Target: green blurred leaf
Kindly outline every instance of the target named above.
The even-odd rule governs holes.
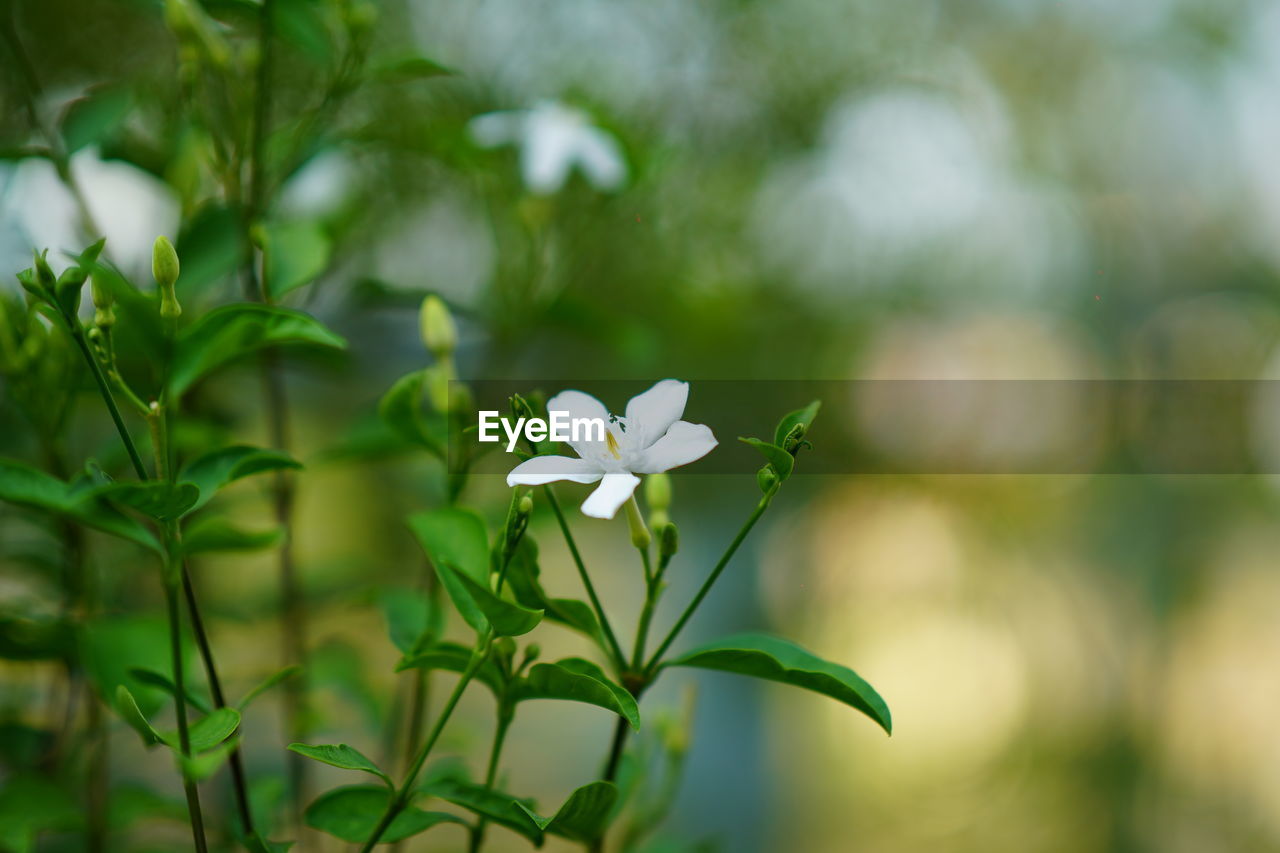
[[[81,808],[70,793],[71,789],[62,781],[32,774],[16,774],[8,777],[0,791],[0,848],[17,853],[28,853],[35,850],[37,837],[43,830],[76,830],[82,823]]]
[[[134,729],[148,746],[153,746],[163,742],[163,737],[150,723],[139,707],[131,691],[123,685],[119,685],[116,690],[115,705],[117,711],[127,724]]]
[[[151,518],[163,521],[179,518],[195,506],[201,495],[200,487],[191,482],[179,482],[173,483],[162,481],[134,482],[118,481],[94,490],[96,495],[111,502],[134,510]]]
[[[129,689],[144,712],[149,715],[158,710],[172,695],[138,680],[130,671],[136,667],[162,673],[168,672],[171,665],[168,643],[168,625],[163,617],[149,616],[98,616],[81,627],[77,639],[80,661],[90,682],[95,685],[104,701],[113,702],[121,685]],[[184,655],[189,656],[190,642],[184,635]]]
[[[613,783],[606,781],[597,781],[576,789],[553,817],[541,817],[522,803],[516,802],[543,831],[562,836],[581,843],[589,843],[600,837],[608,825],[611,811],[618,797],[618,789]]]
[[[139,521],[124,514],[104,501],[91,489],[78,488],[24,464],[0,458],[0,500],[59,514],[92,527],[158,551],[161,545],[152,532]]]
[[[190,748],[193,755],[211,750],[226,741],[239,727],[242,715],[236,709],[225,707],[217,709],[202,717],[191,725],[188,731]],[[174,749],[179,749],[178,731],[174,730],[162,734],[162,740]]]
[[[311,827],[352,843],[361,843],[367,840],[377,826],[388,806],[391,793],[386,788],[374,786],[345,786],[326,792],[310,804],[305,813],[305,822]],[[459,817],[445,813],[424,811],[414,806],[407,806],[392,822],[382,836],[382,843],[393,843],[415,835],[443,822],[466,824]]]
[[[406,656],[415,652],[430,623],[431,609],[426,596],[420,590],[393,589],[384,591],[380,598],[383,612],[387,622],[389,638],[399,651]]]
[[[302,672],[302,667],[295,664],[285,667],[269,676],[246,693],[244,697],[237,703],[237,707],[242,713],[259,696],[276,685]]]
[[[394,788],[394,784],[388,775],[373,762],[357,750],[345,744],[327,745],[310,745],[294,743],[286,747],[291,751],[320,762],[344,769],[364,771],[379,777],[390,787]]]
[[[239,738],[233,738],[217,745],[211,749],[193,754],[189,756],[176,755],[179,766],[183,768],[187,775],[196,780],[203,780],[212,776],[227,760],[237,747],[239,742]]]
[[[173,356],[169,379],[170,392],[179,397],[196,383],[224,365],[249,355],[265,347],[293,345],[338,349],[346,348],[346,341],[305,313],[285,308],[252,303],[238,303],[216,309],[203,316],[179,335]]]
[[[397,672],[412,668],[419,668],[428,670],[439,669],[461,673],[467,669],[473,652],[468,648],[459,644],[448,642],[436,642],[413,655],[404,657],[396,666]],[[504,689],[504,677],[490,657],[476,672],[475,679],[485,684],[497,695]]]
[[[142,667],[130,667],[129,674],[139,682],[163,690],[172,697],[176,697],[177,693],[176,686],[168,676],[160,672]],[[193,693],[188,685],[186,696],[187,703],[200,712],[206,714],[210,713],[211,707],[209,703]]]
[[[267,285],[272,296],[278,298],[296,288],[309,283],[322,274],[329,264],[331,253],[331,243],[325,230],[319,223],[311,221],[296,221],[284,223],[268,223],[263,226],[261,236]]]
[[[511,698],[516,702],[532,699],[557,699],[591,704],[611,711],[626,719],[633,729],[638,731],[640,727],[639,711],[635,700],[625,689],[609,680],[603,671],[588,661],[578,658],[570,658],[554,663],[535,664],[526,676],[519,679],[511,688]]]
[[[179,235],[176,246],[181,262],[181,275],[176,285],[179,297],[184,301],[201,293],[209,286],[234,274],[242,264],[245,254],[240,215],[234,210],[220,204],[206,204],[191,217]]]
[[[535,806],[532,800],[518,800],[510,795],[475,784],[456,779],[443,779],[426,784],[420,788],[422,792],[467,809],[526,837],[538,847],[543,844],[543,831],[530,815],[529,809]]]
[[[524,536],[520,541],[508,567],[507,584],[517,602],[529,609],[544,609],[544,618],[583,633],[599,645],[603,644],[602,633],[593,609],[581,600],[549,597],[541,585],[536,542],[531,536]]]
[[[740,441],[758,450],[768,461],[780,480],[786,480],[792,473],[795,461],[792,455],[779,446],[755,438],[739,437]]]
[[[184,467],[179,476],[181,480],[194,483],[199,488],[199,497],[187,512],[193,512],[207,504],[218,491],[233,482],[248,476],[271,471],[300,469],[302,465],[283,452],[240,445],[214,450],[199,457]]]
[[[70,103],[61,119],[60,128],[67,152],[73,153],[89,145],[99,144],[110,139],[128,116],[133,106],[133,93],[127,88],[116,85],[98,86]]]
[[[425,371],[419,369],[398,379],[379,402],[378,412],[382,420],[393,433],[401,439],[422,447],[438,457],[444,458],[443,444],[433,436],[437,434],[443,435],[446,428],[440,417],[434,425],[423,410]]]
[[[399,83],[445,76],[454,76],[457,72],[430,59],[420,56],[409,56],[376,63],[370,71],[370,77],[376,80],[394,83]]]
[[[464,619],[480,634],[491,627],[498,636],[518,636],[533,630],[542,619],[543,610],[532,610],[498,597],[487,584],[478,582],[449,564],[436,562],[434,566],[447,593]]]
[[[226,518],[212,517],[195,521],[183,533],[181,545],[182,553],[187,556],[212,552],[243,552],[274,548],[282,541],[284,533],[281,527],[270,528],[262,531],[249,531],[233,526]]]
[[[794,643],[764,634],[745,633],[725,638],[699,647],[670,662],[669,666],[684,666],[735,673],[797,686],[829,696],[859,710],[870,717],[888,733],[893,730],[889,708],[875,690],[851,669],[823,660]]]
[[[274,5],[275,26],[281,38],[317,64],[326,65],[332,61],[333,49],[328,30],[321,12],[321,6],[314,0],[278,0]]]
[[[409,517],[408,524],[429,558],[434,562],[445,563],[455,567],[476,581],[488,581],[490,560],[487,531],[483,519],[471,510],[455,507],[448,507],[416,513]]]
[[[0,659],[11,660],[66,660],[75,650],[75,637],[73,625],[64,618],[7,616],[0,618]]]

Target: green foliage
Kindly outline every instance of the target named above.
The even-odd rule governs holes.
[[[149,548],[159,550],[160,544],[155,535],[142,524],[109,505],[99,490],[87,482],[66,483],[50,475],[15,461],[0,459],[0,500],[53,513]]]
[[[261,229],[261,238],[267,280],[273,297],[278,298],[295,289],[311,282],[323,272],[329,263],[331,252],[330,241],[323,227],[317,221],[299,221],[265,224]]]
[[[255,699],[272,688],[286,680],[301,673],[303,667],[294,664],[285,667],[269,676],[246,693],[236,706],[243,713]]]
[[[84,822],[80,807],[66,787],[53,779],[32,774],[16,774],[7,778],[0,790],[0,848],[17,853],[30,853],[36,849],[36,838],[40,832],[48,830],[67,830],[79,827]]]
[[[327,745],[309,745],[298,743],[289,744],[289,750],[317,761],[336,767],[367,772],[379,777],[390,787],[394,788],[391,778],[373,762],[357,750],[345,744]]]
[[[516,802],[543,831],[583,843],[589,843],[600,837],[608,826],[610,815],[618,796],[618,789],[612,782],[597,781],[576,789],[552,817],[540,817],[522,802]]]
[[[250,552],[273,548],[279,545],[284,535],[283,529],[278,527],[257,531],[245,530],[220,517],[200,518],[189,525],[183,534],[181,554],[191,556],[214,552]]]
[[[797,645],[788,641],[762,634],[739,634],[700,646],[670,662],[670,666],[682,666],[736,673],[796,686],[826,695],[853,707],[870,717],[888,733],[892,732],[892,721],[888,707],[876,691],[851,669],[823,660]]]
[[[535,805],[532,800],[518,800],[510,795],[476,784],[457,779],[442,779],[422,785],[421,792],[461,807],[522,835],[539,847],[543,842],[543,830],[531,816],[529,810]]]
[[[308,315],[292,309],[258,304],[244,303],[225,306],[209,312],[183,331],[176,340],[169,375],[169,392],[180,397],[194,385],[220,368],[270,346],[298,346],[340,350],[346,348],[346,341]]]
[[[308,826],[353,843],[360,843],[369,838],[388,806],[391,794],[386,788],[373,786],[345,786],[328,791],[312,802],[305,812],[305,820]],[[446,813],[425,811],[411,805],[404,808],[392,822],[382,837],[383,842],[392,843],[411,837],[442,823],[465,823],[457,817]]]
[[[276,471],[301,469],[301,465],[286,454],[275,450],[267,450],[246,446],[231,446],[212,451],[201,456],[185,466],[179,475],[179,480],[192,482],[198,489],[197,500],[187,509],[187,513],[200,509],[223,488],[240,479],[257,474]]]
[[[611,711],[626,719],[633,729],[638,731],[640,727],[639,711],[635,700],[628,691],[611,681],[598,666],[580,658],[568,658],[557,662],[534,665],[527,676],[518,680],[511,689],[511,698],[517,702],[532,699],[555,699],[593,704]]]

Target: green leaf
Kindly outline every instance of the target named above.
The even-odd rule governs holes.
[[[305,812],[305,822],[311,827],[352,843],[361,843],[367,840],[379,823],[388,806],[391,792],[382,787],[364,785],[341,787],[327,792],[312,802]],[[393,843],[415,835],[443,822],[466,824],[463,820],[453,815],[439,812],[428,812],[413,806],[407,806],[392,822],[382,836],[381,843]]]
[[[784,416],[780,421],[775,430],[774,445],[783,446],[786,438],[796,425],[801,425],[808,431],[820,408],[821,400],[814,400],[809,405],[802,409],[794,411]]]
[[[280,451],[237,445],[209,452],[192,461],[181,472],[179,479],[193,483],[199,488],[199,498],[187,512],[193,512],[204,506],[224,487],[237,480],[248,476],[271,471],[301,469],[301,464]]]
[[[545,818],[539,816],[522,803],[516,802],[543,831],[558,835],[582,843],[589,843],[599,838],[608,826],[611,811],[618,797],[618,789],[613,783],[606,781],[597,781],[576,789],[561,807],[554,816]]]
[[[240,713],[236,709],[224,707],[216,709],[190,726],[188,732],[190,749],[193,755],[204,752],[220,745],[238,729],[241,719]],[[179,733],[175,730],[163,734],[161,739],[175,750],[179,749]]]
[[[331,244],[327,233],[319,223],[312,221],[297,221],[284,223],[269,223],[263,226],[261,235],[267,283],[273,297],[279,297],[298,287],[309,283],[324,272],[329,263],[331,252]]]
[[[277,546],[283,539],[283,528],[277,527],[261,531],[247,531],[236,527],[224,518],[214,517],[196,521],[184,531],[181,544],[183,554],[187,556],[211,552],[244,552],[268,549]]]
[[[683,666],[730,672],[788,684],[821,693],[853,707],[870,717],[888,733],[892,732],[892,719],[887,705],[874,689],[851,669],[823,660],[794,643],[767,635],[748,633],[731,636],[699,647],[670,662],[669,666]]]
[[[175,346],[169,380],[170,393],[179,397],[197,382],[224,365],[269,346],[303,345],[332,349],[345,349],[346,341],[305,313],[285,308],[254,303],[237,303],[216,309],[203,316],[180,334]]]
[[[387,622],[389,638],[399,651],[405,655],[411,655],[416,652],[433,620],[432,606],[427,597],[419,590],[397,589],[389,589],[384,591],[380,598],[384,616]]]
[[[315,63],[328,64],[332,58],[333,48],[327,27],[320,11],[321,5],[311,0],[277,0],[273,7],[276,28],[281,38]]]
[[[433,428],[421,405],[424,395],[425,371],[419,370],[406,375],[397,380],[379,402],[378,412],[382,420],[397,437],[426,449],[438,457],[444,457],[443,445],[432,435],[444,433],[444,423],[437,423]]]
[[[527,676],[523,677],[512,687],[511,696],[516,701],[535,699],[556,699],[587,703],[612,711],[627,720],[634,730],[638,731],[640,727],[639,711],[635,700],[624,688],[611,682],[600,669],[588,661],[577,658],[570,658],[554,663],[543,663],[534,665]]]
[[[157,671],[142,667],[131,667],[127,672],[139,682],[162,690],[173,697],[177,696],[177,687],[169,677]],[[186,702],[200,712],[206,714],[210,713],[210,704],[192,693],[189,687],[186,693]]]
[[[529,609],[498,597],[487,584],[478,582],[449,564],[435,563],[435,569],[451,599],[465,620],[480,634],[491,627],[498,636],[518,636],[533,630],[542,619],[543,611]]]
[[[302,670],[301,666],[294,664],[285,667],[269,676],[245,694],[236,707],[242,712],[259,696],[276,685],[293,676],[299,674]]]
[[[79,660],[86,674],[105,702],[114,702],[118,687],[122,685],[129,689],[145,715],[152,715],[171,700],[172,694],[139,681],[129,670],[142,667],[155,672],[166,672],[172,664],[169,653],[167,620],[158,616],[100,616],[84,624],[78,633]],[[184,660],[190,656],[190,642],[184,637]]]
[[[533,808],[533,800],[517,800],[510,795],[475,784],[456,779],[442,779],[422,786],[422,792],[467,809],[524,836],[539,847],[543,842],[543,831],[530,815],[528,808]]]
[[[188,297],[193,299],[211,285],[233,274],[244,258],[243,227],[239,211],[216,203],[209,203],[200,208],[187,222],[179,235],[176,245],[181,262],[181,275],[176,285],[179,299],[185,303]]]
[[[48,830],[68,830],[78,828],[83,822],[81,807],[72,794],[73,789],[63,781],[33,774],[8,774],[0,791],[0,849],[17,853],[28,853],[35,850],[38,833]]]
[[[445,563],[460,570],[474,580],[488,582],[490,561],[487,531],[483,519],[473,511],[455,507],[448,507],[416,513],[409,517],[408,524],[429,558],[435,563]]]
[[[123,685],[118,685],[114,704],[119,715],[140,735],[146,745],[152,746],[163,742],[163,737],[149,722],[140,709],[132,693]]]
[[[68,154],[74,153],[85,146],[100,143],[109,139],[122,124],[132,109],[133,99],[130,89],[118,86],[103,86],[93,89],[83,97],[71,102],[61,120],[61,131]]]
[[[127,507],[151,518],[163,521],[177,519],[192,509],[198,503],[201,493],[200,487],[191,482],[179,482],[173,483],[162,481],[134,482],[120,481],[96,488],[94,494],[115,504]]]
[[[583,633],[603,647],[603,636],[595,613],[588,604],[579,600],[549,597],[542,587],[539,578],[540,572],[536,542],[530,536],[521,539],[508,567],[507,584],[517,602],[531,609],[542,609],[546,612],[544,618]]]
[[[764,455],[780,480],[785,480],[790,476],[793,470],[795,461],[793,456],[781,447],[755,438],[739,437],[740,441],[756,449]]]
[[[452,76],[456,74],[454,70],[421,56],[410,56],[378,63],[371,71],[371,76],[379,80],[394,83],[433,78],[441,76]]]
[[[345,744],[327,745],[308,745],[300,743],[292,743],[287,748],[291,751],[320,762],[344,769],[364,771],[379,777],[389,786],[394,788],[394,784],[388,775],[373,762],[357,750]]]
[[[92,489],[80,489],[27,465],[6,459],[0,459],[0,500],[55,513],[154,550],[160,550],[160,544],[151,531],[137,519],[129,517],[99,498]]]
[[[437,642],[412,655],[407,655],[396,666],[397,672],[412,668],[418,668],[426,670],[440,669],[460,673],[466,670],[471,660],[472,650],[459,644],[448,642]],[[474,678],[487,686],[497,695],[503,691],[505,683],[501,672],[490,657],[477,671]]]
[[[186,774],[197,781],[206,779],[213,775],[227,760],[231,754],[238,747],[239,739],[235,738],[221,743],[210,750],[186,756],[180,754],[176,755],[179,766],[183,768]]]

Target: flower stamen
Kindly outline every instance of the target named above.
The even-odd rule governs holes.
[[[611,431],[606,431],[606,444],[609,451],[615,459],[620,460],[621,456],[618,442]]]

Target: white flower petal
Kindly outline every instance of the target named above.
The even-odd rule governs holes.
[[[498,111],[477,116],[468,123],[468,131],[473,140],[482,147],[492,148],[518,141],[520,137],[521,130],[526,121],[525,111]]]
[[[547,412],[566,412],[571,421],[584,418],[593,419],[601,419],[607,426],[609,422],[609,413],[603,404],[594,397],[581,391],[569,390],[556,395],[547,402]],[[599,441],[582,440],[567,442],[581,456],[588,459],[600,459],[607,452],[605,442]],[[593,430],[585,430],[580,434],[587,435],[593,434]]]
[[[716,447],[718,443],[709,427],[702,424],[695,424],[683,421],[676,421],[664,436],[642,453],[632,468],[635,472],[647,474],[662,472],[694,461],[704,456]]]
[[[593,483],[601,479],[603,473],[598,466],[584,459],[553,455],[535,456],[521,463],[507,475],[507,486],[522,485],[534,486],[562,480],[586,484]]]
[[[599,485],[583,503],[581,509],[584,514],[595,518],[612,519],[617,511],[632,495],[636,487],[640,482],[640,478],[625,472],[605,474]]]
[[[628,437],[633,448],[644,450],[664,435],[672,424],[680,418],[685,410],[689,389],[688,383],[666,378],[630,400],[626,408],[626,418]]]
[[[559,190],[567,180],[573,156],[575,128],[545,117],[536,116],[530,119],[530,126],[526,132],[522,154],[522,172],[527,187],[535,194],[550,194]]]
[[[616,141],[604,131],[589,126],[582,128],[576,141],[576,157],[583,171],[592,185],[599,190],[613,190],[621,187],[627,176],[627,168]]]

